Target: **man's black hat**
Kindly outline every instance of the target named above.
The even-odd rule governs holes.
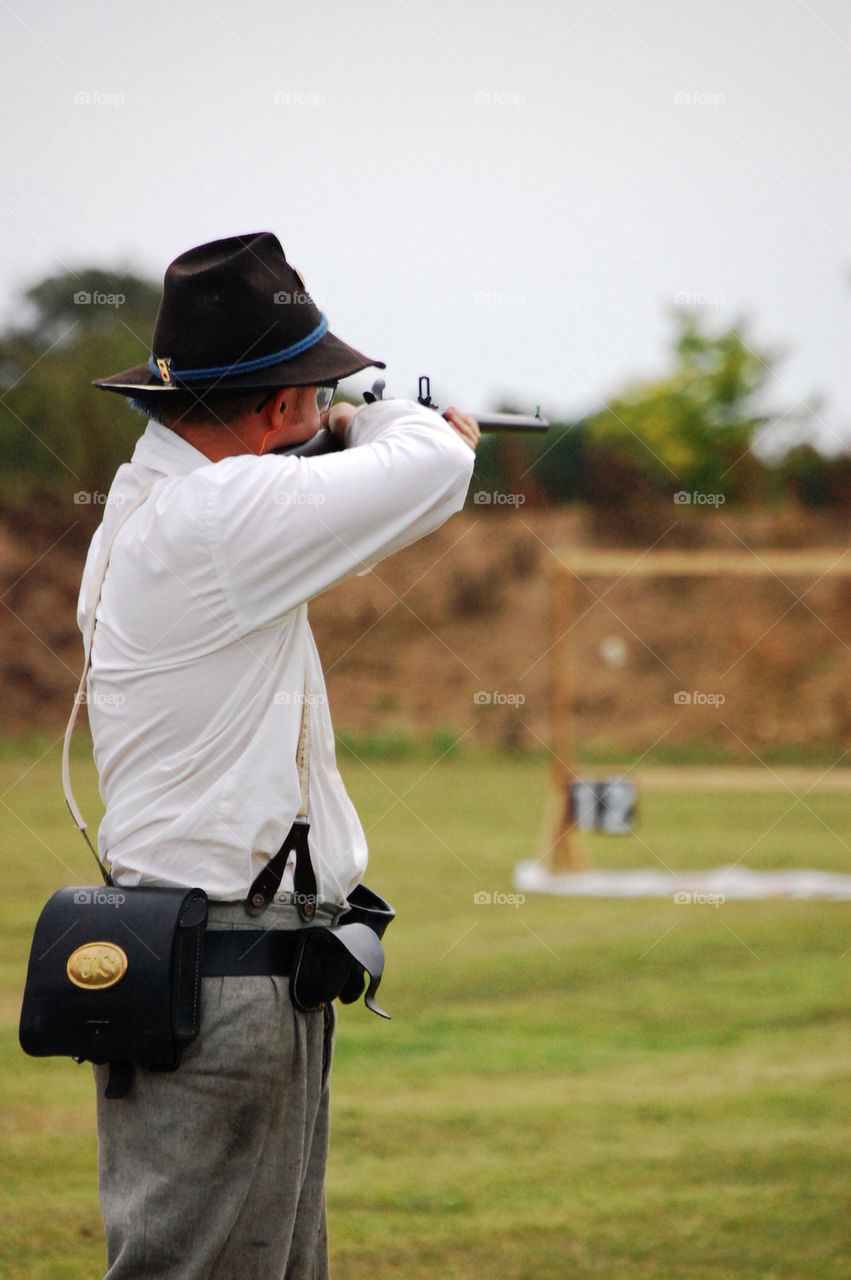
[[[163,294],[153,335],[153,351],[149,362],[95,382],[97,387],[127,395],[192,391],[196,394],[310,385],[334,382],[370,366],[386,367],[345,344],[328,330],[327,321],[310,296],[300,276],[288,262],[275,234],[263,232],[214,241],[187,251],[170,264],[165,273]]]

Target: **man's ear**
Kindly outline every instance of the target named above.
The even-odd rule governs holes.
[[[289,402],[288,394],[285,390],[276,392],[269,396],[259,405],[257,410],[269,431],[279,429],[285,416]]]

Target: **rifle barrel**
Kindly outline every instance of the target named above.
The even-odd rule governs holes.
[[[483,433],[498,432],[546,432],[549,428],[549,420],[538,415],[525,415],[509,413],[488,413],[484,414],[474,414]]]

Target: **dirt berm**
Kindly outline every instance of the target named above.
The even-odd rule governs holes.
[[[561,549],[623,547],[625,565],[653,549],[710,548],[737,553],[781,547],[833,548],[840,558],[848,539],[838,520],[789,508],[770,514],[661,507],[635,522],[578,509],[480,509],[471,505],[436,534],[385,562],[371,574],[336,587],[310,604],[312,623],[325,666],[335,726],[361,734],[397,730],[425,737],[437,729],[471,743],[541,749],[550,739],[553,551]],[[839,755],[851,744],[851,607],[848,578],[814,571],[799,577],[593,577],[576,587],[571,631],[577,742],[587,751],[637,752],[706,749],[756,764],[755,755],[787,746]],[[81,665],[81,645],[74,618],[76,592],[90,528],[47,532],[0,524],[3,575],[0,644],[6,733],[61,732]]]

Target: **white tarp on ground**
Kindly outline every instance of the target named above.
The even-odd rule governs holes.
[[[851,900],[851,875],[808,870],[755,871],[742,866],[719,868],[702,872],[693,871],[671,872],[653,869],[616,870],[600,869],[555,874],[538,861],[523,861],[515,867],[514,886],[521,891],[561,895],[609,898],[672,897],[679,902],[713,902],[718,900],[781,897],[800,899]]]

